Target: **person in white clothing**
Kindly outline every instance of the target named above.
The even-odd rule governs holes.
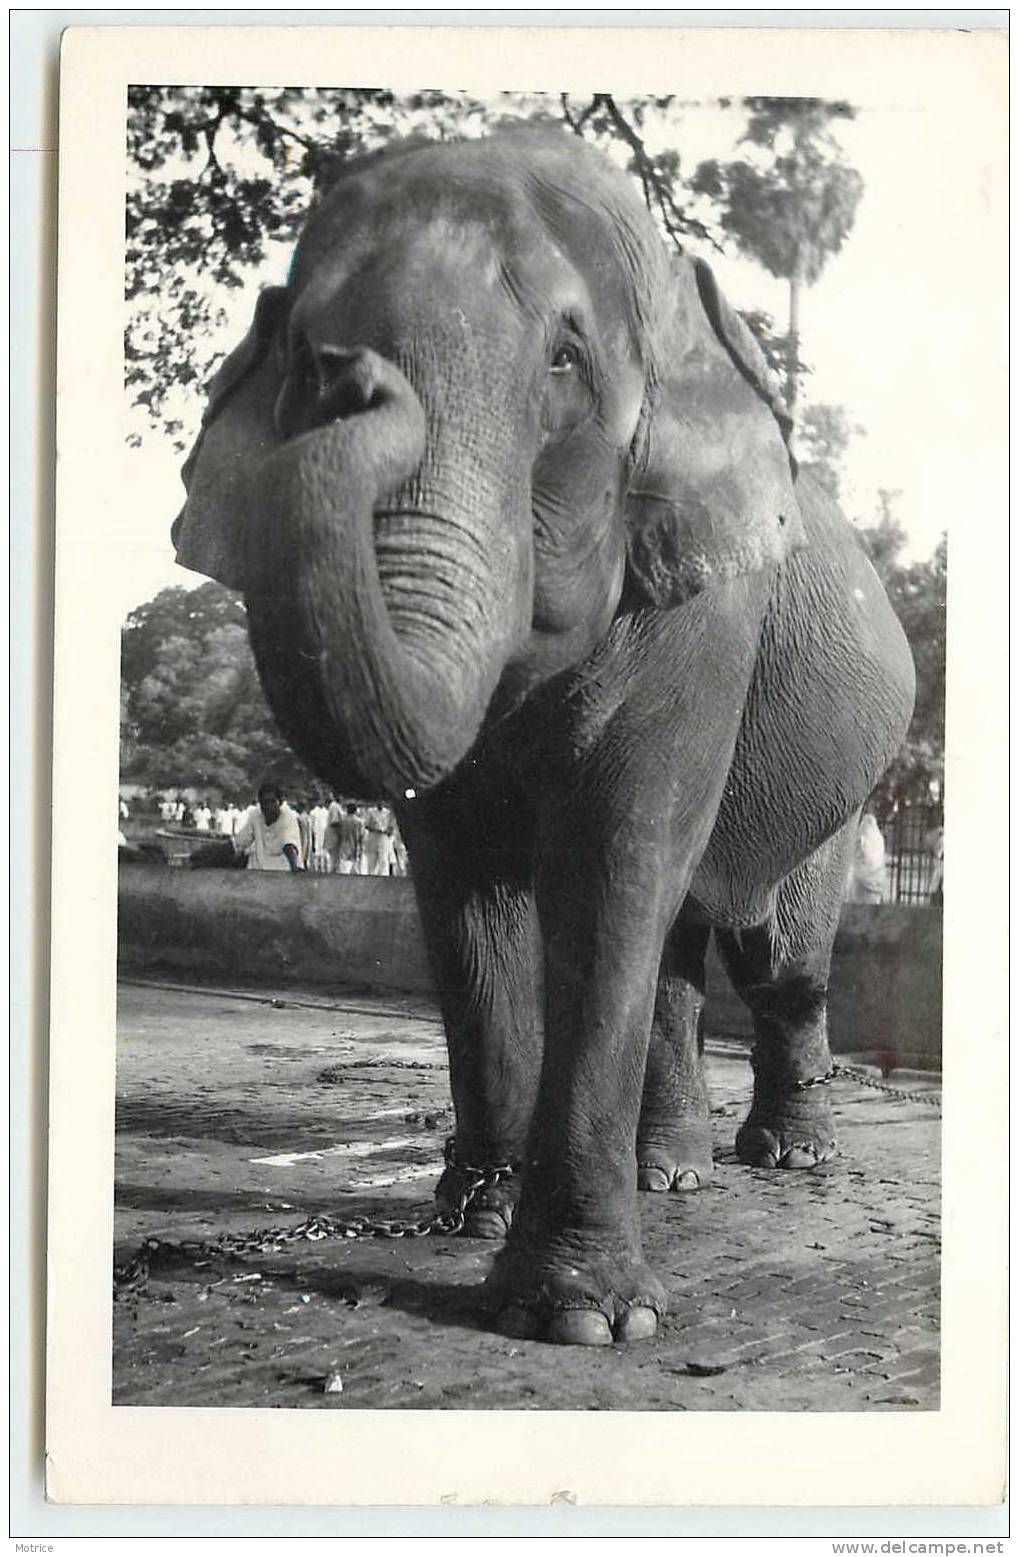
[[[325,834],[325,848],[328,856],[330,873],[339,872],[341,822],[345,813],[343,803],[334,795],[327,809],[327,820]]]
[[[245,819],[233,838],[234,852],[247,854],[249,869],[297,872],[301,870],[301,839],[297,816],[286,803],[281,788],[273,783],[262,783],[258,793],[258,804],[250,808]]]
[[[942,825],[930,830],[924,839],[924,847],[931,857],[931,869],[928,884],[928,892],[929,902],[934,905],[943,905],[944,898],[943,885],[944,863],[944,829]]]
[[[316,872],[329,873],[332,867],[326,838],[330,814],[329,809],[319,801],[309,811],[309,819],[311,830],[311,869]]]
[[[852,863],[847,884],[846,902],[879,904],[886,898],[885,863],[885,845],[877,820],[872,812],[865,811],[860,820]]]
[[[195,827],[198,832],[209,832],[212,819],[212,813],[208,805],[203,800],[195,809],[193,813]]]
[[[330,806],[330,823],[327,835],[333,868],[336,873],[347,875],[360,873],[363,841],[365,836],[365,827],[354,802],[347,802],[344,807],[337,802],[338,817],[334,818],[335,814]]]
[[[363,874],[390,876],[395,857],[392,834],[392,820],[386,807],[377,805],[369,807],[364,819],[365,829],[363,845]]]

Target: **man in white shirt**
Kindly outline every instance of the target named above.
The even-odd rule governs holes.
[[[248,869],[297,872],[301,870],[301,841],[297,815],[286,805],[281,788],[273,783],[262,783],[258,793],[258,805],[250,808],[242,824],[232,838],[235,852],[248,854]]]
[[[194,824],[197,831],[202,832],[209,832],[212,818],[212,813],[206,802],[202,801],[195,809],[193,814],[194,818]]]

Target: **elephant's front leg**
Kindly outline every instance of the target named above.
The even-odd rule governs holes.
[[[546,951],[545,1052],[518,1213],[489,1281],[504,1332],[568,1343],[602,1345],[652,1336],[665,1306],[665,1290],[643,1261],[637,1207],[636,1141],[657,971],[667,917],[661,860],[670,843],[659,825],[616,817],[602,830],[583,806],[567,832],[565,821],[543,833],[539,907]]]
[[[537,901],[545,951],[545,1040],[541,1076],[516,1219],[489,1277],[504,1328],[567,1343],[602,1345],[651,1337],[665,1308],[665,1289],[643,1261],[638,1216],[637,1137],[656,985],[664,938],[682,903],[713,826],[731,760],[756,644],[757,615],[747,615],[745,595],[766,585],[738,582],[706,591],[673,613],[621,624],[602,657],[593,659],[575,699],[562,700],[550,711],[551,757],[532,781],[542,800],[538,841]]]
[[[470,1236],[502,1239],[512,1222],[541,1063],[540,939],[534,900],[532,822],[525,803],[500,789],[493,791],[476,773],[466,772],[401,813],[424,934],[446,1032],[456,1125],[453,1157],[435,1188],[439,1208],[448,1211],[457,1207],[473,1176],[466,1169],[513,1165],[512,1175],[472,1196],[463,1230]]]
[[[635,1141],[661,931],[657,914],[626,895],[635,916],[614,904],[591,916],[591,881],[576,877],[545,888],[542,918],[546,936],[546,1050],[517,1219],[489,1282],[501,1309],[500,1327],[507,1332],[596,1345],[653,1334],[666,1300],[662,1286],[643,1263],[637,1214]]]

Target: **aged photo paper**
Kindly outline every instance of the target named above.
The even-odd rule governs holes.
[[[384,1505],[822,1505],[993,1504],[1004,1495],[1007,1034],[1004,989],[1005,613],[1006,34],[869,30],[393,27],[71,28],[63,37],[60,95],[57,475],[46,1449],[48,1498],[60,1503]],[[112,1405],[111,1352],[117,921],[117,862],[104,824],[118,786],[120,636],[132,558],[133,489],[125,443],[124,357],[125,113],[130,85],[242,85],[376,86],[398,91],[674,93],[691,100],[761,94],[846,100],[926,137],[926,174],[943,200],[944,233],[914,289],[927,307],[930,330],[897,340],[895,316],[859,322],[858,351],[908,361],[916,381],[959,368],[938,398],[945,419],[931,426],[927,398],[901,390],[901,435],[923,494],[924,450],[938,441],[940,483],[950,479],[947,724],[944,945],[942,1369],[939,1409],[913,1412],[313,1411]]]

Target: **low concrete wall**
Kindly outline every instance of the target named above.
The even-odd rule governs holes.
[[[940,908],[886,904],[872,905],[845,905],[834,950],[829,991],[829,1039],[834,1054],[864,1056],[886,1068],[940,1069],[942,1041],[942,912]],[[706,1025],[710,1034],[749,1039],[753,1031],[748,1011],[733,990],[712,945],[708,960]]]
[[[406,879],[222,870],[189,870],[130,864],[121,867],[119,899],[119,960],[122,971],[169,971],[220,980],[241,977],[273,983],[352,985],[428,993],[433,986],[419,929],[412,884]]]
[[[167,869],[130,864],[120,870],[119,963],[123,972],[166,972],[221,980],[241,977],[266,983],[353,986],[427,993],[433,986],[420,934],[412,884],[403,879]],[[923,907],[846,905],[836,943],[830,991],[830,1032],[834,1052],[870,1057],[888,1068],[939,1068],[941,1052],[941,910]],[[750,1018],[713,953],[709,956],[707,1024],[710,1035],[749,1038]]]

